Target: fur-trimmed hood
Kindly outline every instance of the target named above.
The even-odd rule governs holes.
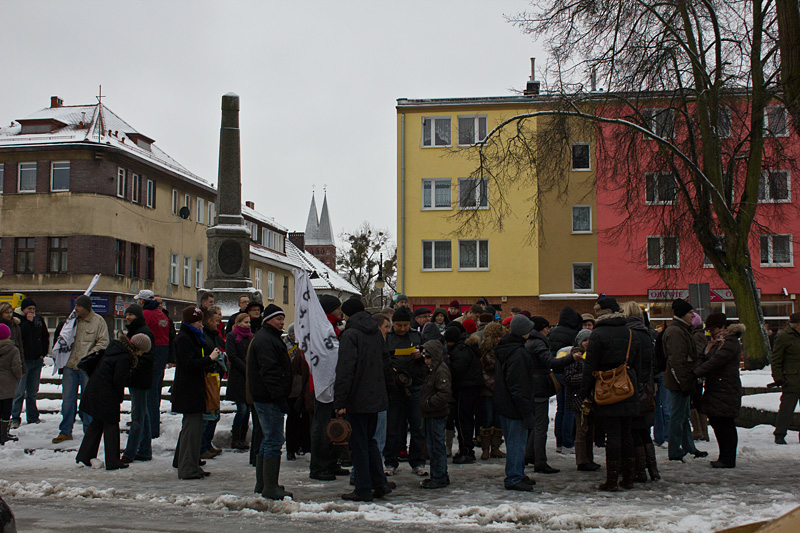
[[[727,334],[739,338],[744,334],[746,330],[746,326],[741,323],[734,323],[727,326]]]

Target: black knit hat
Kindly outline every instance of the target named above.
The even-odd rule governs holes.
[[[533,329],[539,332],[550,326],[549,321],[545,318],[540,316],[536,316],[531,319],[533,323]]]
[[[257,308],[259,311],[259,315],[264,309],[264,308],[262,304],[256,301],[250,301],[247,305],[244,312],[249,313],[250,309]]]
[[[24,310],[26,308],[32,306],[36,307],[36,303],[33,299],[28,297],[28,298],[23,299],[20,305],[20,309]]]
[[[689,313],[689,312],[693,311],[693,307],[690,303],[683,299],[675,299],[672,304],[672,308],[675,316],[678,317],[682,317]]]
[[[453,326],[449,326],[444,333],[444,337],[445,341],[452,343],[456,343],[460,338],[462,333],[457,327]]]
[[[319,297],[319,301],[322,307],[324,312],[329,314],[336,310],[337,308],[341,307],[342,303],[338,298],[332,295],[324,294]]]
[[[617,301],[614,297],[606,296],[601,298],[597,302],[597,306],[601,309],[609,310],[613,313],[616,313],[620,311],[620,307]]]
[[[393,314],[392,319],[393,322],[411,322],[411,313],[405,308],[400,307],[396,309]]]
[[[183,309],[182,314],[182,323],[191,324],[202,321],[203,317],[203,311],[199,308],[192,305],[187,307]]]
[[[125,309],[125,315],[132,314],[139,318],[143,319],[144,317],[142,307],[137,304],[132,304]]]
[[[79,306],[87,310],[92,311],[92,302],[90,297],[85,295],[80,295],[75,301],[75,307]]]
[[[277,316],[281,315],[285,316],[285,312],[278,306],[274,304],[269,304],[262,313],[262,318],[264,322],[276,317]]]
[[[365,311],[365,307],[361,298],[357,296],[353,296],[341,304],[343,314],[350,317],[361,311]]]
[[[705,327],[709,330],[716,327],[723,328],[728,326],[727,316],[723,313],[713,313],[708,316],[705,321]]]

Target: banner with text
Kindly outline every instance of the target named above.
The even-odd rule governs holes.
[[[52,349],[52,356],[55,362],[53,370],[53,375],[65,366],[68,361],[71,354],[75,338],[77,322],[78,318],[74,306],[74,302],[75,298],[73,298],[73,308],[60,332],[60,334]],[[101,274],[96,274],[84,294],[91,297],[92,292],[99,280]]]

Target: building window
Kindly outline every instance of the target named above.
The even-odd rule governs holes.
[[[472,145],[482,141],[486,138],[487,132],[487,117],[479,115],[472,115],[468,116],[458,116],[458,145]]]
[[[785,203],[791,201],[790,182],[790,174],[788,170],[779,170],[775,171],[768,171],[762,172],[759,182],[758,197],[759,202],[766,203]]]
[[[283,276],[283,304],[289,304],[289,277],[287,276]]]
[[[649,236],[647,239],[647,264],[648,268],[679,268],[679,263],[678,238],[673,236]]]
[[[267,298],[269,301],[273,301],[275,298],[275,273],[269,270],[267,274],[268,274]]]
[[[273,236],[273,232],[270,230],[265,228],[262,232],[262,240],[261,244],[265,247],[272,248],[274,239]]]
[[[126,242],[121,240],[116,240],[115,268],[115,275],[125,276],[126,256]]]
[[[199,289],[202,287],[203,267],[203,261],[199,259],[195,261],[195,287]]]
[[[489,265],[488,240],[459,240],[459,270],[465,270],[488,269]]]
[[[587,143],[576,143],[572,145],[572,170],[591,170],[590,159],[590,145]]]
[[[203,198],[197,197],[197,212],[196,219],[197,223],[204,224],[205,210],[205,203]]]
[[[215,209],[215,203],[213,202],[209,202],[208,207],[208,225],[211,226],[215,225],[215,218],[216,214]]]
[[[591,206],[587,205],[576,205],[572,207],[572,234],[586,234],[592,232],[591,217]]]
[[[245,225],[249,228],[251,236],[251,240],[255,242],[259,242],[258,233],[259,228],[257,224],[253,222],[245,220]]]
[[[779,235],[777,234],[760,235],[760,240],[761,250],[760,254],[761,260],[761,266],[770,267],[793,266],[792,245],[792,235],[788,234]]]
[[[431,240],[429,241],[422,241],[422,270],[451,270],[451,241],[447,240]]]
[[[140,251],[141,247],[137,244],[131,244],[130,251],[131,260],[130,261],[130,278],[140,278]]]
[[[15,273],[34,273],[34,262],[35,242],[35,238],[15,238]]]
[[[281,253],[285,253],[285,237],[283,234],[277,233],[275,235],[275,250]]]
[[[459,209],[488,209],[488,180],[485,178],[459,178],[458,182],[459,190]]]
[[[573,292],[591,292],[593,289],[593,263],[572,263],[572,288]]]
[[[172,189],[172,212],[174,215],[178,215],[180,207],[179,206],[179,193],[176,189]]]
[[[155,193],[154,182],[151,180],[147,180],[146,187],[146,206],[150,208],[154,208],[155,204]]]
[[[184,207],[186,207],[190,212],[191,208],[191,197],[189,194],[185,194],[184,199]],[[191,220],[191,216],[187,217],[187,220]]]
[[[183,285],[186,287],[191,287],[191,281],[192,281],[190,268],[191,264],[191,258],[184,256],[183,267]]]
[[[33,162],[34,163],[19,163],[18,170],[18,193],[36,193],[37,163]]]
[[[787,125],[787,116],[785,106],[775,105],[777,106],[767,106],[764,115],[764,126],[767,134],[772,136],[781,137],[788,136]]]
[[[155,277],[154,267],[155,263],[155,253],[153,247],[146,247],[145,250],[146,255],[145,260],[146,266],[145,279],[149,281],[153,281]]]
[[[669,173],[646,173],[646,204],[651,205],[667,205],[674,204],[677,196],[677,182],[673,174]]]
[[[720,251],[724,251],[724,235],[715,235],[716,245],[715,243],[715,248]],[[703,268],[713,268],[713,264],[710,258],[704,253]]]
[[[132,202],[136,203],[140,203],[140,175],[133,173],[132,176],[132,193],[131,198]]]
[[[730,138],[732,135],[732,118],[731,109],[728,107],[718,107],[717,132],[718,138]]]
[[[646,128],[652,132],[656,136],[666,139],[670,139],[674,137],[674,132],[675,110],[667,108],[660,108],[652,109],[644,109],[642,113]],[[648,136],[644,137],[648,139],[652,138]]]
[[[53,162],[51,165],[51,191],[55,192],[60,191],[68,191],[69,189],[70,161],[64,162]]]
[[[451,181],[448,177],[448,179],[422,179],[422,209],[451,209],[452,200]]]
[[[126,180],[126,170],[122,168],[118,168],[117,185],[117,196],[123,198],[127,197],[126,196],[127,185]]]
[[[451,121],[450,117],[424,117],[422,120],[422,146],[451,146]]]
[[[171,254],[170,267],[170,283],[174,285],[179,285],[178,254]]]
[[[262,270],[259,268],[255,268],[254,285],[256,290],[262,291]]]

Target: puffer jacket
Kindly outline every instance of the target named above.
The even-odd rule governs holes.
[[[483,384],[483,376],[480,358],[480,352],[478,346],[480,338],[476,335],[470,335],[465,333],[461,335],[460,339],[452,348],[448,350],[450,371],[452,379],[452,389],[454,393],[464,390],[471,389],[480,389]]]
[[[777,381],[784,381],[783,392],[800,393],[800,334],[789,325],[785,329],[780,331],[777,336],[774,345],[771,360],[771,370],[773,379]]]
[[[692,371],[696,377],[705,377],[704,390],[699,411],[710,417],[723,417],[734,418],[738,416],[741,404],[742,389],[739,373],[739,367],[742,351],[740,336],[745,332],[745,326],[741,324],[734,324],[729,326],[723,343],[714,345],[709,352],[700,356],[700,364]]]
[[[19,351],[10,339],[0,340],[0,400],[2,400],[14,398],[17,386],[23,374],[22,360]]]
[[[695,378],[692,372],[697,360],[698,355],[705,349],[706,341],[702,327],[689,324],[679,318],[675,317],[665,331],[662,337],[663,352],[667,359],[667,366],[664,376],[664,385],[668,390],[688,395],[694,390]]]
[[[563,372],[565,368],[575,363],[574,358],[568,357],[556,358],[551,351],[547,338],[543,336],[540,332],[531,330],[528,340],[525,345],[525,349],[529,352],[531,359],[532,381],[535,397],[540,399],[549,398],[550,378],[550,371],[557,373]]]
[[[428,341],[423,347],[426,353],[431,354],[431,361],[426,379],[421,389],[420,400],[421,410],[423,418],[437,418],[446,417],[449,412],[449,406],[452,396],[451,374],[448,365],[444,363],[443,344],[438,341]]]

